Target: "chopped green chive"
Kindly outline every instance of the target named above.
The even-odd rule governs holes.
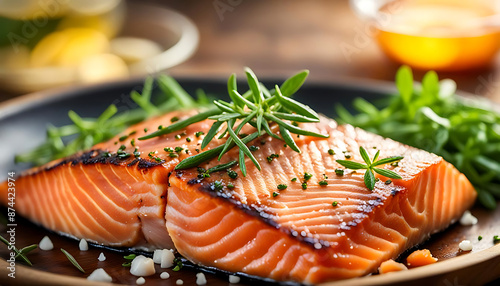
[[[191,142],[193,140],[189,137],[187,137],[186,140],[187,142]]]
[[[131,143],[131,146],[135,147],[135,139],[132,139],[130,143]]]
[[[179,118],[176,116],[175,116],[171,118],[170,121],[172,123],[179,121]]]
[[[385,184],[388,185],[392,183],[392,181],[393,180],[389,179],[385,181]]]
[[[272,196],[273,194],[273,197],[276,197],[280,194],[277,192],[273,192]]]
[[[279,184],[278,186],[277,184],[277,189],[282,190],[286,189],[287,187],[287,185],[285,184]]]
[[[163,125],[159,125],[158,127],[158,131],[159,130],[163,129]]]
[[[120,142],[125,141],[128,137],[128,135],[124,135],[124,136],[119,137],[119,140]]]
[[[274,160],[272,159],[279,158],[279,154],[272,154],[266,158],[269,163],[270,163]]]
[[[175,135],[175,139],[180,140],[181,139],[181,135],[180,134],[176,134],[178,135]]]
[[[195,135],[197,138],[200,137],[200,136],[205,134],[203,131],[199,131],[195,133]]]
[[[307,183],[305,182],[304,181],[301,185],[302,189],[305,190],[307,189]]]
[[[313,175],[309,173],[305,172],[304,175],[304,180],[307,181],[311,179]]]
[[[165,146],[164,151],[169,152],[169,153],[174,152],[174,149],[170,147],[166,147]]]
[[[318,183],[320,186],[324,186],[328,185],[328,182],[325,180],[321,180],[323,181],[319,181]]]
[[[224,185],[222,181],[215,181],[213,184],[213,189],[216,191],[221,191],[223,189]]]
[[[227,170],[227,173],[230,178],[235,179],[238,177],[238,173],[233,170],[229,170],[231,169]]]
[[[175,152],[179,153],[183,151],[185,149],[181,147],[176,147],[174,148]]]
[[[249,146],[249,150],[253,152],[259,150],[260,148],[260,147],[252,145],[253,146]]]
[[[235,186],[231,183],[229,183],[228,185],[227,183],[227,188],[232,189],[234,189]]]
[[[498,235],[494,235],[493,238],[493,243],[495,243],[495,244],[500,242],[500,236]]]
[[[344,170],[339,168],[335,169],[335,174],[338,176],[343,176],[344,174]]]
[[[295,177],[291,179],[291,182],[296,182],[297,180],[297,178]]]
[[[148,132],[148,128],[144,128],[144,132],[147,133]]]
[[[328,152],[329,155],[335,155],[335,153],[333,149],[329,149]]]
[[[174,158],[178,157],[178,154],[176,153],[169,153],[169,157]]]
[[[333,201],[332,204],[333,207],[335,207],[339,204],[338,203],[337,201]]]
[[[481,241],[483,238],[480,234],[478,237],[478,241]]]

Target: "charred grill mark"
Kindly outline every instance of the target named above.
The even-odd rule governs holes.
[[[131,167],[137,164],[137,168],[144,169],[155,167],[163,164],[160,162],[154,162],[146,159],[140,158],[128,158],[124,159],[118,157],[116,153],[111,153],[107,151],[101,150],[91,150],[86,152],[85,152],[74,155],[61,160],[55,164],[43,167],[43,166],[37,169],[32,172],[27,173],[27,175],[34,175],[41,172],[46,171],[50,171],[59,167],[70,164],[72,166],[80,164],[86,165],[101,164],[112,164],[118,166],[124,166]]]

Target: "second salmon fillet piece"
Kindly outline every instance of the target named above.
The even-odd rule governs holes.
[[[150,120],[128,129],[124,134],[131,134],[124,143],[116,139],[94,146],[93,150],[31,170],[16,180],[16,212],[49,229],[104,245],[136,247],[175,247],[179,253],[195,263],[228,271],[241,272],[282,281],[315,283],[361,276],[374,272],[382,262],[427,239],[429,235],[445,228],[474,203],[476,193],[466,177],[440,157],[349,126],[337,126],[335,121],[322,117],[321,122],[302,126],[312,131],[331,135],[328,139],[304,136],[295,139],[302,154],[293,151],[280,140],[265,135],[248,144],[262,167],[261,172],[247,159],[247,177],[242,176],[237,165],[231,168],[238,176],[224,170],[207,175],[201,170],[238,159],[237,149],[229,151],[220,162],[215,159],[196,168],[173,171],[180,160],[197,153],[202,136],[196,137],[198,131],[207,131],[213,121],[203,121],[178,132],[148,140],[131,142],[145,128],[152,129],[176,116],[183,117],[187,115],[174,113]],[[403,179],[385,183],[387,179],[380,176],[373,192],[363,184],[363,171],[344,170],[342,177],[334,171],[341,167],[335,160],[350,156],[350,160],[363,162],[358,151],[361,145],[373,156],[378,149],[382,157],[404,156],[397,167],[383,166],[400,174]],[[1,201],[7,205],[7,186],[0,185]],[[117,151],[121,143],[129,157],[119,158]],[[209,148],[224,143],[214,139]],[[136,159],[132,154],[136,147],[141,153]],[[306,182],[305,173],[312,175]]]

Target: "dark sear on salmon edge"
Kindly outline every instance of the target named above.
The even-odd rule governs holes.
[[[109,141],[95,145],[92,149],[30,170],[16,180],[16,210],[25,217],[49,229],[103,245],[157,248],[174,248],[184,257],[197,264],[234,272],[241,272],[282,281],[316,283],[365,275],[374,272],[383,261],[396,257],[405,250],[425,240],[429,235],[445,228],[473,204],[476,193],[466,177],[440,157],[396,142],[347,125],[339,125],[325,116],[317,123],[300,124],[301,128],[322,134],[328,134],[329,138],[293,135],[301,153],[295,152],[281,140],[265,135],[246,144],[261,166],[261,172],[246,158],[247,175],[243,176],[237,162],[226,169],[208,172],[209,168],[239,160],[238,149],[231,149],[219,161],[215,158],[189,169],[173,170],[183,159],[223,144],[226,140],[215,137],[205,149],[200,148],[201,141],[213,122],[207,119],[178,131],[146,140],[138,140],[148,130],[156,130],[162,124],[191,116],[198,111],[168,113],[130,127],[122,134],[133,134],[124,139],[119,135]],[[346,159],[362,163],[359,146],[367,150],[371,159],[380,150],[380,158],[404,156],[397,166],[385,165],[378,167],[397,172],[403,179],[390,179],[378,174],[374,189],[367,188],[364,181],[364,170],[349,170],[335,161]],[[0,190],[2,203],[6,204],[7,183],[1,183]],[[256,130],[247,125],[242,132],[249,134]],[[274,132],[279,134],[278,126],[270,125]]]

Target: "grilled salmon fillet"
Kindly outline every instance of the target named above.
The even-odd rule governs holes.
[[[322,117],[321,122],[304,124],[302,128],[331,136],[326,139],[304,136],[295,139],[301,154],[292,150],[281,141],[269,136],[262,136],[248,144],[262,167],[261,172],[247,159],[247,177],[243,176],[237,166],[231,167],[238,177],[223,170],[205,175],[203,170],[238,159],[238,151],[234,149],[225,154],[220,162],[214,159],[192,169],[173,170],[179,161],[198,152],[202,136],[196,138],[196,132],[202,131],[206,133],[212,121],[203,121],[178,132],[143,141],[131,140],[144,135],[144,128],[155,129],[161,124],[168,124],[173,117],[182,117],[190,114],[172,113],[129,128],[124,134],[132,134],[124,141],[114,140],[94,146],[93,150],[31,170],[16,180],[16,210],[29,219],[49,229],[105,245],[143,247],[173,247],[186,258],[200,265],[285,281],[315,283],[361,276],[374,272],[382,261],[396,257],[405,250],[425,240],[432,234],[443,229],[456,220],[474,203],[476,192],[466,177],[440,157],[364,131],[348,125],[338,126],[335,121]],[[403,178],[390,181],[379,174],[374,190],[368,190],[363,181],[364,170],[345,170],[343,175],[336,173],[336,169],[344,169],[335,160],[349,158],[354,161],[363,162],[358,150],[362,145],[372,157],[379,149],[381,158],[392,156],[404,156],[397,166],[382,166],[398,173]],[[7,185],[0,186],[2,203],[7,204]],[[206,150],[225,142],[215,139]],[[125,145],[120,158],[116,152],[121,144]],[[164,151],[165,147],[178,148],[178,152]],[[136,158],[132,153],[136,149],[142,153]],[[126,158],[123,151],[133,155]]]

